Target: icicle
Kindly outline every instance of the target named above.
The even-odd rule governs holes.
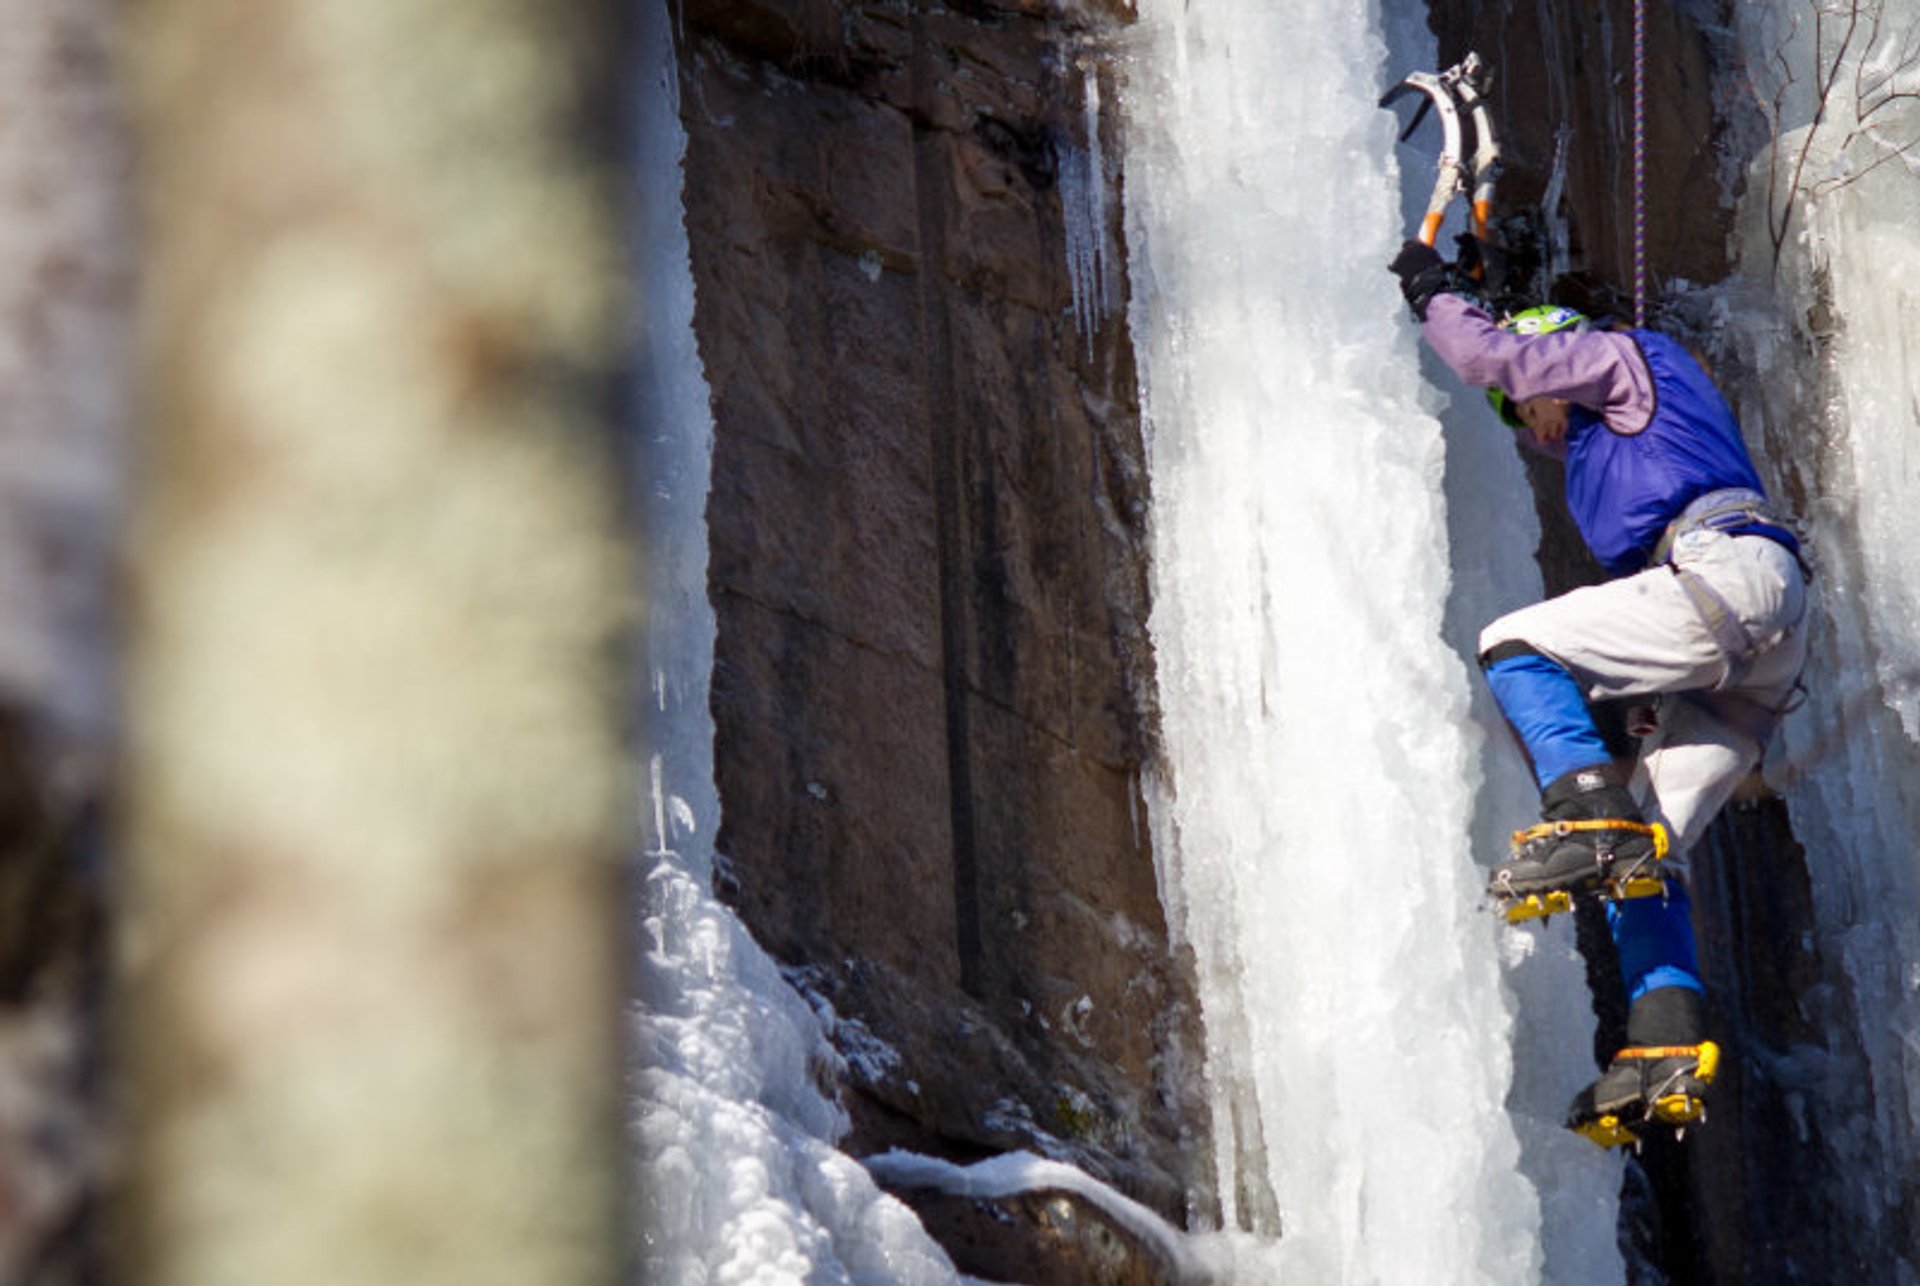
[[[1545,262],[1539,285],[1541,298],[1545,298],[1547,285],[1569,273],[1571,266],[1569,256],[1570,230],[1562,202],[1572,131],[1571,126],[1563,122],[1556,131],[1554,153],[1548,178],[1539,205],[1546,246]]]
[[[1111,313],[1118,296],[1117,269],[1110,245],[1110,209],[1105,157],[1101,136],[1101,95],[1097,62],[1090,57],[1077,60],[1083,91],[1082,122],[1083,141],[1060,146],[1057,157],[1067,256],[1077,331],[1083,336],[1089,358],[1098,330]]]

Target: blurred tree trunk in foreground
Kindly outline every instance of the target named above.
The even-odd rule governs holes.
[[[615,61],[624,47],[611,3],[550,6],[495,0],[151,0],[134,8],[128,44],[142,169],[144,466],[132,549],[135,599],[128,701],[131,881],[122,939],[132,1157],[121,1279],[186,1285],[610,1283],[620,1274],[618,862],[628,796],[624,620],[632,601],[611,410],[625,284],[616,211]]]
[[[93,1279],[99,1271],[97,1199],[110,1159],[100,1089],[100,987],[104,954],[98,826],[115,751],[111,586],[125,475],[132,256],[126,209],[127,147],[116,98],[112,48],[115,8],[108,0],[11,0],[0,25],[0,341],[0,1282],[63,1286]]]

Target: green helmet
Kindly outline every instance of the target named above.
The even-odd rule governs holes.
[[[1501,329],[1525,336],[1543,335],[1565,330],[1585,330],[1591,322],[1584,314],[1565,306],[1543,305],[1525,309],[1510,315],[1499,323]],[[1486,390],[1487,400],[1505,424],[1516,429],[1525,427],[1511,398],[1501,389],[1494,387]]]

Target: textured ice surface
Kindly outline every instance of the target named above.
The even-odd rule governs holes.
[[[1537,1281],[1543,1274],[1541,1198],[1522,1168],[1521,1124],[1508,1112],[1512,1032],[1496,925],[1483,913],[1473,826],[1482,751],[1464,660],[1448,642],[1450,536],[1442,480],[1449,456],[1412,327],[1385,265],[1403,235],[1392,118],[1377,109],[1389,52],[1369,6],[1280,9],[1264,3],[1179,4],[1144,4],[1128,71],[1126,192],[1134,336],[1142,373],[1155,501],[1154,629],[1167,758],[1152,812],[1170,902],[1198,960],[1227,1221],[1279,1237],[1276,1262],[1291,1280],[1420,1283]],[[1531,508],[1511,466],[1463,499],[1517,513]],[[1619,1280],[1618,1258],[1605,1255],[1556,1281]],[[1604,1185],[1583,1217],[1612,1229]]]

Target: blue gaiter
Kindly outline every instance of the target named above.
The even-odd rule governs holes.
[[[1655,988],[1675,986],[1704,991],[1698,972],[1696,948],[1690,915],[1690,897],[1683,882],[1669,876],[1666,895],[1606,903],[1608,924],[1617,948],[1629,1004]]]
[[[1484,669],[1493,696],[1529,754],[1540,789],[1569,772],[1609,761],[1611,756],[1595,726],[1582,690],[1569,672],[1555,661],[1534,652],[1503,657]]]

